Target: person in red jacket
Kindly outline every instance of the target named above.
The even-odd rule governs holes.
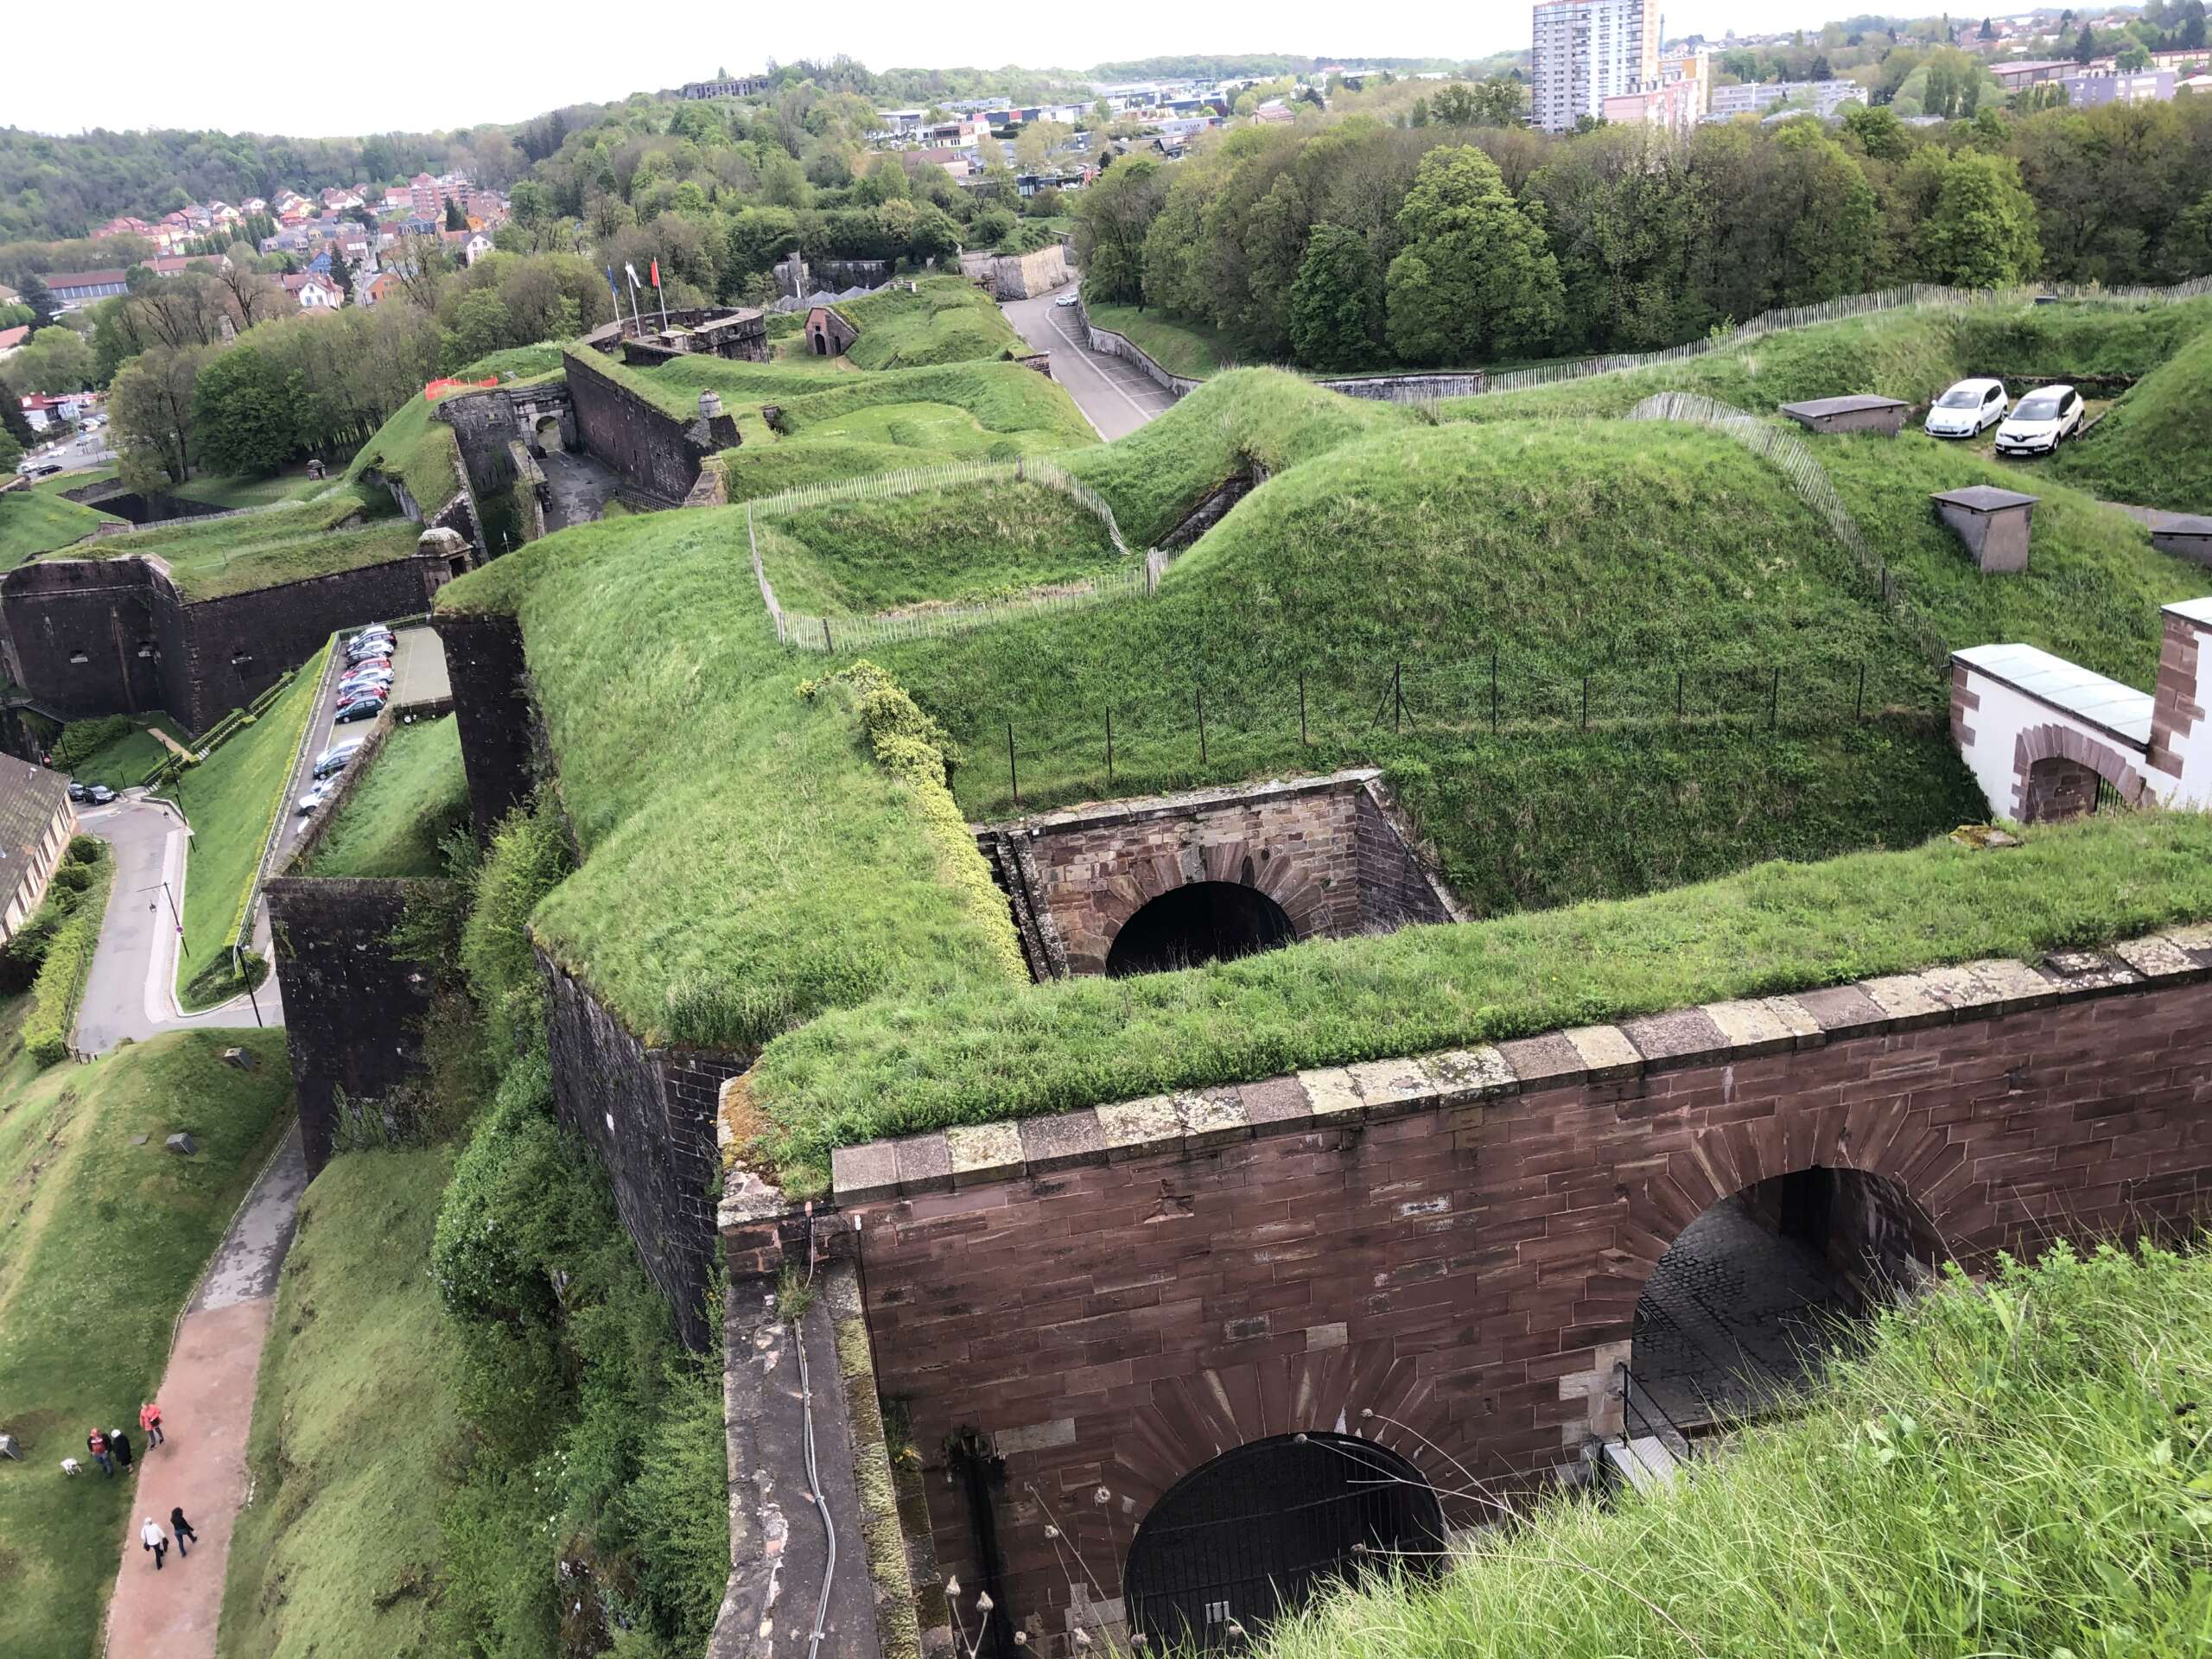
[[[89,1452],[102,1468],[105,1474],[112,1478],[114,1470],[105,1435],[96,1427],[88,1433],[86,1442]]]
[[[142,1405],[139,1420],[148,1448],[162,1444],[165,1438],[162,1427],[162,1412],[157,1403],[149,1401]]]

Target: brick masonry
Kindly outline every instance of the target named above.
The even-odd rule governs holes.
[[[11,677],[41,703],[73,718],[164,709],[190,730],[202,731],[233,708],[244,707],[314,654],[340,627],[421,613],[453,571],[445,559],[414,556],[214,599],[187,602],[156,563],[133,556],[108,560],[49,560],[22,566],[0,580],[0,643]]]
[[[683,422],[651,404],[605,374],[592,353],[570,352],[563,356],[575,422],[582,448],[611,465],[631,489],[671,507],[682,504],[697,482],[702,460],[738,442],[734,423],[727,415],[719,418],[726,429],[710,437],[706,423]]]
[[[1342,1426],[1383,1440],[1446,1485],[1465,1488],[1446,1456],[1505,1491],[1544,1480],[1618,1421],[1611,1367],[1628,1356],[1638,1290],[1675,1236],[1718,1199],[1766,1179],[1812,1167],[1866,1171],[1891,1195],[1854,1224],[1870,1233],[1923,1217],[1969,1267],[2046,1243],[2180,1225],[2207,1214],[2212,1155],[2212,928],[2195,928],[2043,963],[1984,963],[1583,1028],[1421,1059],[1377,1063],[841,1150],[835,1160],[839,1221],[856,1230],[882,1390],[905,1402],[925,1459],[964,1427],[989,1433],[1007,1465],[996,1516],[1007,1605],[1043,1652],[1055,1650],[1072,1621],[1118,1617],[1087,1600],[1042,1529],[1049,1517],[1113,1596],[1130,1532],[1167,1485],[1229,1446],[1274,1433]],[[972,1580],[981,1569],[963,1499],[938,1476],[929,1480],[932,1541],[948,1569]]]
[[[2204,635],[2202,627],[2169,610],[2164,613],[2161,658],[2155,684],[2156,710],[2146,765],[2168,779],[2178,779],[2183,772],[2183,748],[2206,711],[2198,701],[2200,652]]]
[[[2142,804],[2148,784],[2142,774],[2120,749],[2068,724],[2054,722],[2023,730],[2015,739],[2013,815],[2025,824],[2093,811],[2100,779],[2109,780],[2127,805]]]
[[[650,1277],[670,1303],[687,1345],[703,1350],[711,1337],[704,1314],[715,1253],[721,1166],[717,1148],[716,1109],[721,1084],[747,1069],[752,1057],[645,1046],[578,982],[538,951],[537,963],[549,987],[548,1034],[557,1116],[590,1145],[610,1179],[619,1217]]]
[[[537,726],[530,692],[520,624],[512,616],[477,616],[440,612],[432,618],[444,649],[475,828],[480,842],[486,842],[500,821],[529,795],[534,777]]]
[[[1363,931],[1452,918],[1451,901],[1400,836],[1377,787],[1376,772],[1361,770],[1238,788],[1209,790],[1035,815],[1007,831],[1022,841],[1033,896],[1051,919],[1072,974],[1103,974],[1115,938],[1124,924],[1147,903],[1178,887],[1201,880],[1230,883],[1258,889],[1283,909],[1298,938],[1345,936]]]
[[[302,1141],[310,1178],[322,1168],[334,1146],[340,1093],[354,1104],[383,1099],[421,1074],[423,1020],[430,1009],[434,978],[421,964],[397,957],[389,942],[413,889],[446,885],[395,880],[333,880],[277,877],[265,884]]]

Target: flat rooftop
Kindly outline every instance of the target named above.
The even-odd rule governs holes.
[[[2028,645],[2006,644],[1974,647],[1955,652],[1954,658],[2020,692],[2142,747],[2149,742],[2154,697]],[[2191,603],[2205,606],[2212,616],[2212,599]]]

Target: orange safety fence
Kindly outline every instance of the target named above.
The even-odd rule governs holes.
[[[435,379],[427,384],[424,389],[426,401],[435,402],[442,396],[458,390],[472,390],[498,386],[501,383],[496,375],[479,380],[466,380],[453,378]]]

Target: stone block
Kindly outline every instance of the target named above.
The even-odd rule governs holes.
[[[944,1135],[939,1132],[906,1138],[895,1143],[901,1195],[909,1198],[952,1190],[950,1153]]]
[[[1041,1175],[1078,1166],[1103,1163],[1107,1160],[1107,1141],[1096,1111],[1087,1109],[1076,1113],[1021,1120],[1019,1128],[1024,1161],[1032,1175]]]
[[[1812,1018],[1827,1040],[1835,1041],[1887,1028],[1891,1021],[1886,1012],[1858,985],[1841,985],[1796,993],[1789,999]]]
[[[1018,1127],[1011,1122],[983,1125],[956,1127],[944,1131],[950,1173],[955,1190],[1014,1179],[1022,1174],[1024,1160]]]
[[[1256,1135],[1307,1128],[1313,1120],[1310,1101],[1303,1084],[1296,1077],[1280,1077],[1240,1086],[1238,1093],[1249,1124]]]
[[[1366,1103],[1350,1069],[1326,1068],[1297,1072],[1298,1080],[1305,1089],[1313,1118],[1319,1124],[1358,1122],[1366,1113]]]
[[[196,1142],[188,1132],[175,1132],[168,1136],[165,1143],[167,1149],[175,1154],[185,1156],[195,1155],[198,1149]]]
[[[1560,1085],[1581,1080],[1587,1074],[1587,1064],[1580,1052],[1561,1033],[1553,1033],[1533,1038],[1506,1041],[1497,1046],[1525,1090]]]
[[[1641,1074],[1644,1064],[1643,1055],[1618,1027],[1609,1024],[1572,1028],[1562,1033],[1584,1061],[1592,1081],[1615,1080]]]
[[[1449,1051],[1427,1057],[1424,1063],[1445,1104],[1457,1104],[1494,1095],[1516,1093],[1521,1084],[1502,1051],[1493,1045],[1476,1048]]]
[[[1703,1006],[1700,1010],[1720,1034],[1732,1058],[1738,1058],[1795,1048],[1799,1034],[1764,1000],[1731,1000]]]
[[[1347,1068],[1371,1117],[1395,1116],[1439,1104],[1438,1089],[1417,1059],[1407,1058],[1357,1064]]]
[[[1178,1093],[1173,1100],[1184,1126],[1184,1149],[1192,1152],[1251,1138],[1252,1130],[1236,1089],[1219,1089],[1209,1090]]]
[[[897,1197],[899,1187],[896,1144],[880,1141],[857,1147],[836,1148],[832,1155],[833,1194],[840,1205],[869,1204]]]
[[[1727,1039],[1706,1010],[1693,1008],[1631,1020],[1624,1023],[1623,1030],[1648,1062],[1685,1061],[1717,1053],[1728,1046]]]
[[[1862,982],[1860,988],[1887,1016],[1895,1028],[1903,1029],[1946,1022],[1952,1018],[1951,1006],[1936,995],[1922,975],[1910,974],[1875,977]]]
[[[2196,959],[2168,937],[2155,936],[2121,943],[2114,947],[2114,952],[2137,974],[2148,980],[2170,979],[2201,972]]]
[[[1096,1116],[1109,1161],[1116,1162],[1182,1148],[1184,1132],[1183,1121],[1172,1097],[1160,1096],[1097,1107]]]

